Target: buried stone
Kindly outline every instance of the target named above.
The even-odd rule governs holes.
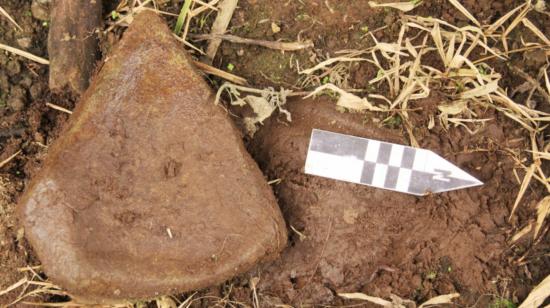
[[[146,11],[138,15],[83,96],[63,134],[50,148],[42,170],[35,176],[20,202],[19,213],[25,228],[25,233],[36,252],[48,277],[82,302],[107,303],[156,297],[163,294],[188,291],[219,283],[250,268],[258,262],[273,259],[286,244],[286,228],[274,197],[261,172],[246,151],[238,133],[223,110],[213,104],[213,92],[193,68],[169,30],[154,13]]]

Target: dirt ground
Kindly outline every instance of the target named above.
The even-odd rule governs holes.
[[[415,103],[421,110],[411,114],[415,135],[421,146],[434,150],[471,172],[486,184],[481,188],[421,198],[380,194],[371,189],[334,183],[324,179],[304,180],[304,176],[295,172],[304,159],[293,154],[304,152],[303,144],[292,144],[288,137],[297,133],[273,117],[253,140],[247,139],[248,146],[269,179],[287,178],[273,187],[288,225],[307,235],[307,239],[301,242],[299,234],[289,228],[290,244],[278,262],[262,266],[223,285],[202,291],[203,296],[226,297],[232,301],[252,305],[253,287],[250,278],[260,276],[258,287],[261,301],[268,304],[306,304],[335,305],[352,304],[337,298],[337,292],[361,292],[386,298],[391,294],[421,302],[436,295],[461,292],[460,305],[468,307],[502,307],[522,301],[534,286],[550,273],[550,233],[546,228],[535,246],[529,239],[512,246],[509,239],[533,218],[536,203],[545,195],[538,183],[531,185],[512,221],[507,221],[520,185],[513,171],[516,166],[509,153],[529,147],[529,135],[520,127],[502,115],[490,110],[475,110],[482,117],[493,118],[479,134],[471,135],[464,128],[456,127],[446,131],[438,124],[431,130],[426,129],[429,116],[435,114],[440,98],[435,90],[432,97]],[[230,32],[241,37],[272,40],[312,39],[316,49],[285,53],[254,46],[223,43],[214,62],[215,66],[246,78],[252,86],[304,90],[304,81],[297,72],[299,68],[310,67],[344,49],[359,49],[373,45],[364,29],[374,30],[375,38],[388,42],[398,35],[400,13],[394,10],[372,10],[365,1],[335,0],[288,1],[241,0],[230,25]],[[66,93],[52,94],[47,89],[48,67],[0,51],[0,162],[20,150],[20,154],[0,170],[0,291],[23,278],[22,267],[40,265],[28,243],[14,213],[19,197],[47,154],[47,146],[55,140],[69,115],[45,106],[48,101],[72,110],[77,99]],[[46,47],[48,23],[32,17],[30,0],[0,0],[0,5],[9,12],[25,31],[16,31],[5,18],[0,18],[0,42],[48,58]],[[326,112],[344,124],[337,128],[319,120],[328,115],[320,111],[317,119],[310,118],[298,101],[288,104],[298,115],[293,124],[297,132],[304,131],[313,125],[327,125],[344,133],[370,131],[389,141],[407,143],[401,122],[384,123],[376,116],[364,116]],[[543,51],[512,54],[509,61],[490,60],[489,64],[503,74],[503,88],[514,89],[525,81],[515,73],[514,66],[534,75],[548,61]],[[465,0],[463,5],[482,22],[493,22],[523,2],[518,0],[497,0],[479,1]],[[465,25],[468,21],[446,0],[426,0],[414,13],[423,16],[433,16],[458,25]],[[351,88],[368,89],[368,81],[378,74],[373,65],[353,63],[345,83]],[[351,212],[335,207],[346,200],[338,200],[338,192],[345,192],[352,202],[369,197],[373,202]],[[312,194],[330,194],[335,203],[322,203],[322,212],[308,212]],[[529,19],[544,32],[550,33],[549,16],[532,12]],[[191,26],[191,34],[208,32],[213,16],[209,15]],[[102,37],[102,49],[106,54],[123,30],[119,29]],[[177,14],[183,0],[159,1],[162,10]],[[513,31],[514,47],[520,46],[521,38],[531,38],[532,34]],[[12,292],[0,297],[0,304],[10,303],[18,294]],[[550,112],[550,106],[535,98],[535,108]],[[528,93],[518,91],[512,98],[517,102],[525,101]],[[105,1],[105,17],[115,5],[116,1]],[[208,306],[217,301],[205,298],[197,305]],[[372,252],[355,249],[355,245],[372,246]],[[220,79],[210,78],[213,87],[221,85]],[[280,27],[281,32],[273,33],[272,22]],[[172,27],[176,19],[167,16],[167,21]],[[59,301],[65,298],[53,297],[45,300]],[[542,165],[545,172],[550,172],[549,165]],[[337,218],[329,224],[330,214]],[[525,174],[518,169],[519,180]]]

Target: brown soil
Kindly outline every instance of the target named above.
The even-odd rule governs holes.
[[[507,220],[518,186],[507,150],[526,149],[527,137],[521,129],[500,115],[482,110],[478,113],[494,118],[480,135],[470,136],[461,127],[445,132],[437,123],[433,131],[425,129],[428,115],[435,113],[436,98],[416,103],[423,111],[411,113],[416,135],[422,146],[433,149],[473,173],[487,183],[483,188],[428,197],[424,200],[392,194],[387,201],[371,190],[343,184],[317,179],[304,183],[298,153],[303,154],[303,141],[295,143],[293,152],[279,147],[279,153],[263,153],[252,143],[250,149],[256,153],[260,164],[272,179],[277,176],[292,178],[275,187],[288,223],[308,237],[301,243],[296,232],[289,230],[291,244],[280,261],[261,271],[260,297],[265,303],[330,302],[340,304],[334,293],[342,291],[361,291],[383,296],[391,293],[418,300],[455,290],[463,293],[462,303],[484,307],[496,297],[508,298],[517,303],[524,299],[528,291],[550,272],[548,231],[534,248],[528,240],[515,246],[506,245],[511,236],[532,219],[534,203],[540,199],[540,187],[532,185],[512,222]],[[296,71],[296,60],[303,69],[344,49],[368,47],[373,41],[364,37],[365,26],[372,30],[388,25],[387,29],[374,33],[378,40],[389,41],[397,35],[399,13],[393,10],[371,10],[365,1],[310,0],[299,1],[240,0],[229,31],[242,37],[294,41],[298,37],[315,41],[315,49],[292,53],[283,53],[257,47],[223,43],[214,64],[225,70],[230,62],[235,68],[233,73],[246,78],[252,85],[294,88],[301,80]],[[14,214],[19,197],[47,153],[46,146],[56,139],[68,116],[45,106],[48,101],[69,109],[74,108],[74,98],[50,95],[47,89],[48,68],[0,51],[0,162],[22,148],[22,153],[0,170],[0,290],[21,279],[20,267],[38,265],[39,261],[23,237],[24,232]],[[48,26],[30,16],[30,1],[0,0],[0,6],[7,10],[23,28],[23,32],[15,31],[6,19],[0,16],[0,42],[17,47],[19,38],[30,38],[32,43],[26,50],[37,55],[47,57],[46,44]],[[347,192],[351,204],[364,194],[386,205],[385,212],[372,205],[374,221],[359,206],[344,216],[346,208],[322,203],[332,211],[310,213],[310,221],[303,218],[304,213],[291,212],[291,205],[312,202],[308,193],[298,194],[303,199],[292,199],[288,192],[307,187],[326,192]],[[513,89],[524,81],[507,67],[516,66],[534,75],[546,60],[543,53],[515,53],[507,63],[496,61],[489,62],[504,76],[501,86]],[[253,295],[249,278],[257,276],[259,269],[201,293],[206,296],[228,296],[232,300],[251,303]],[[480,20],[492,22],[522,2],[518,0],[467,1],[463,4]],[[445,0],[426,0],[412,13],[440,18],[460,25],[468,22]],[[368,64],[351,64],[348,83],[350,87],[363,88],[378,71]],[[368,130],[387,140],[406,142],[401,125],[396,123],[394,131],[369,126]],[[350,117],[355,124],[346,124],[340,128],[324,123],[317,124],[336,130],[350,126],[348,133],[365,134],[359,127],[360,115],[338,115],[339,118]],[[268,136],[265,130],[260,133],[264,141],[285,144],[289,131],[270,123],[281,135]],[[547,16],[533,12],[528,16],[543,32],[550,33],[550,21]],[[356,242],[373,247],[369,259],[354,249],[343,249]],[[512,48],[519,47],[521,38],[533,41],[532,33],[514,30]],[[181,8],[182,0],[163,1],[162,9],[175,13]],[[102,51],[107,52],[122,30],[102,38]],[[196,19],[191,33],[206,33],[212,21],[212,13],[203,28]],[[317,123],[295,117],[296,132]],[[338,254],[364,266],[350,268]],[[7,303],[17,295],[12,292],[0,298],[0,304]],[[526,99],[527,93],[519,93],[512,98],[520,103]],[[272,34],[271,21],[281,26],[281,32]],[[385,233],[373,225],[377,221],[385,222]],[[344,226],[361,233],[349,234],[336,226]],[[117,4],[112,1],[106,1],[106,13]],[[381,121],[377,116],[367,116],[366,122]],[[332,241],[337,238],[343,238],[340,249]],[[366,230],[379,235],[380,240],[373,239]],[[417,236],[406,236],[411,231],[419,232]],[[285,163],[281,166],[273,165],[273,160]],[[356,222],[348,227],[344,219]],[[390,212],[404,217],[388,217]],[[220,80],[212,79],[213,85],[220,84]],[[541,109],[547,108],[538,97]],[[319,246],[327,246],[321,255]],[[295,265],[282,262],[290,259]]]
[[[258,271],[262,278],[261,291],[267,294],[284,295],[283,301],[295,304],[330,304],[335,298],[335,293],[360,291],[373,295],[387,298],[392,294],[421,301],[440,294],[459,292],[469,304],[483,293],[498,294],[503,284],[516,291],[515,296],[523,297],[528,290],[524,288],[525,273],[508,260],[507,221],[518,187],[512,172],[515,162],[502,149],[510,147],[504,136],[503,128],[493,124],[474,136],[454,128],[448,135],[438,128],[419,139],[422,147],[435,151],[486,183],[481,187],[418,198],[393,192],[306,175],[303,171],[311,130],[315,128],[396,143],[404,143],[403,136],[399,130],[378,127],[357,114],[342,113],[335,110],[333,102],[323,100],[319,101],[294,101],[288,105],[293,117],[292,126],[275,119],[269,121],[256,137],[252,146],[255,156],[270,178],[283,180],[274,187],[287,223],[298,231],[293,232],[290,245],[278,261]],[[542,192],[535,189],[525,200],[526,204],[534,204],[539,200]],[[511,139],[521,138],[522,131],[510,131],[507,137]],[[533,273],[543,271],[544,263],[531,267]],[[504,127],[513,124],[503,120]],[[431,104],[428,99],[420,104]]]

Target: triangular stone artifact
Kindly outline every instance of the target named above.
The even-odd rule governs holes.
[[[28,239],[37,252],[47,276],[79,299],[90,302],[112,302],[127,299],[151,298],[162,294],[187,291],[219,283],[250,268],[259,261],[273,259],[286,243],[286,228],[272,192],[259,169],[246,151],[238,133],[225,112],[214,104],[211,89],[193,68],[184,52],[160,18],[147,10],[137,16],[82,98],[63,134],[50,148],[42,169],[32,180],[20,202],[19,211]]]

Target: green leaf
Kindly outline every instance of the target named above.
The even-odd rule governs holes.
[[[185,1],[179,14],[177,20],[174,30],[174,33],[179,36],[181,33],[185,19],[189,11],[190,5],[191,7],[192,0],[185,0]]]

